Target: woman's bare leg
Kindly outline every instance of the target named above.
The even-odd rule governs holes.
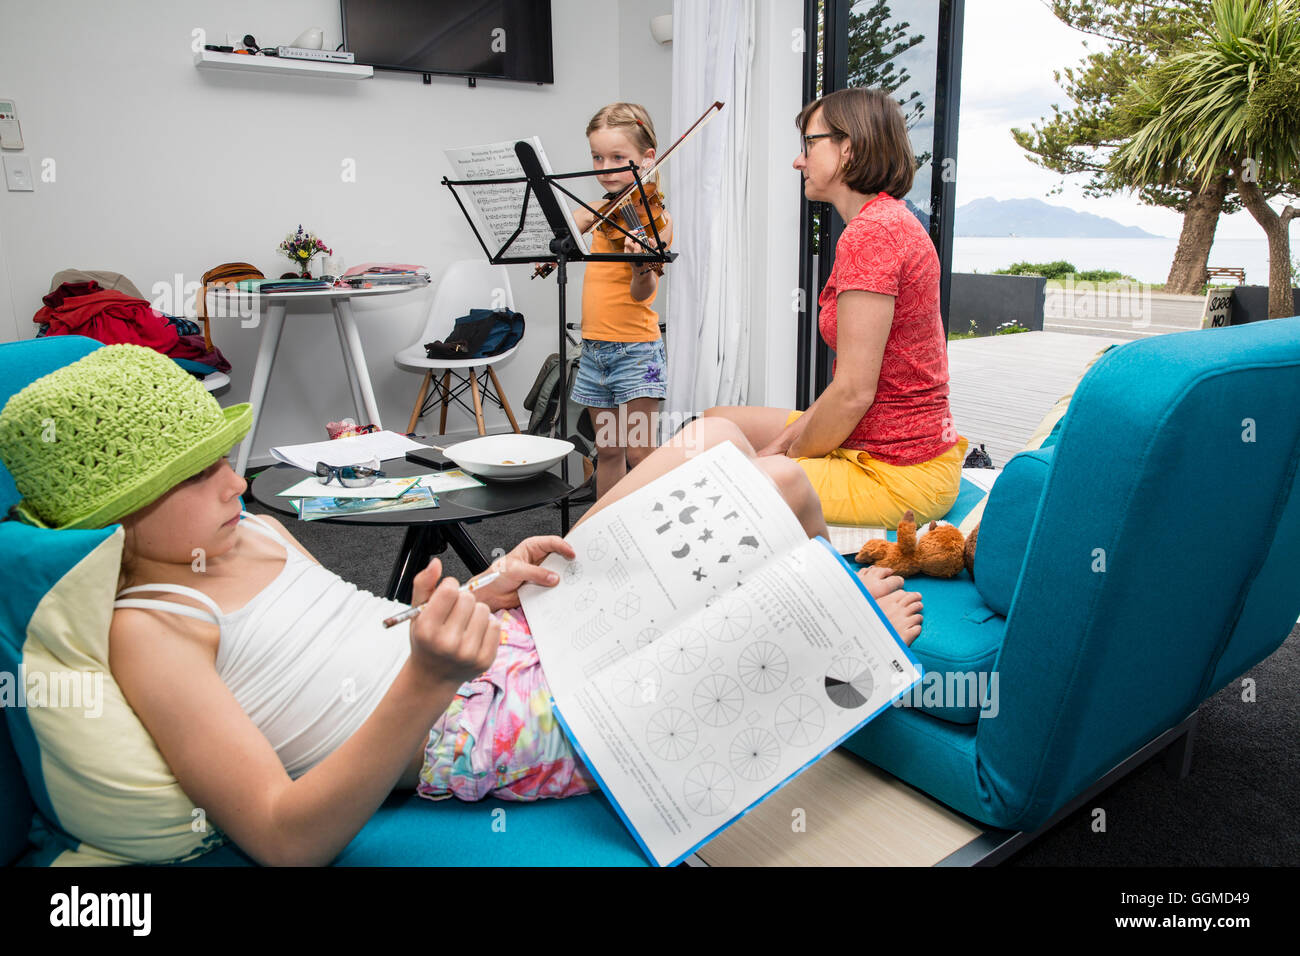
[[[589,510],[578,523],[682,464],[691,457],[725,441],[730,441],[773,480],[782,496],[795,513],[809,536],[828,535],[816,493],[803,470],[796,462],[783,456],[756,458],[754,450],[737,425],[722,417],[696,419],[678,432],[668,443],[656,449],[634,470],[630,472]]]
[[[778,438],[785,428],[791,410],[765,407],[731,406],[720,406],[708,409],[702,413],[702,418],[723,418],[738,425],[752,447],[759,449],[765,448]]]

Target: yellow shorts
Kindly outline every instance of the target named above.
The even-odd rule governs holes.
[[[826,522],[833,524],[880,526],[895,529],[904,512],[911,508],[919,524],[944,517],[957,499],[960,490],[961,470],[968,447],[968,440],[959,435],[956,445],[930,461],[908,466],[891,465],[873,457],[865,451],[840,447],[824,457],[794,459],[803,467],[820,499]],[[795,410],[786,419],[787,427],[804,413]]]

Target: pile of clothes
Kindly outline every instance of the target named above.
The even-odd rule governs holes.
[[[152,348],[167,356],[181,361],[182,366],[196,374],[231,371],[230,362],[214,347],[208,350],[198,325],[183,318],[167,316],[155,310],[144,300],[120,291],[102,289],[97,280],[65,281],[43,298],[44,306],[33,316],[33,321],[42,327],[38,335],[78,334],[106,344],[136,344]]]

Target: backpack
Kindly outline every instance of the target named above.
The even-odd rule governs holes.
[[[471,309],[469,313],[456,319],[453,329],[445,341],[425,343],[427,356],[432,359],[455,359],[488,357],[500,354],[512,348],[522,339],[524,332],[524,318],[522,314],[506,309],[493,310],[481,309]]]
[[[595,431],[586,407],[572,399],[572,390],[576,380],[579,361],[578,354],[568,358],[567,383],[570,394],[566,408],[566,421],[568,436],[557,436],[558,415],[559,354],[553,352],[544,362],[524,402],[524,408],[530,411],[530,418],[524,430],[529,434],[574,439],[578,451],[589,458],[595,446]]]

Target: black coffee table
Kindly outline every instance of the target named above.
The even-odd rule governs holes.
[[[490,564],[466,532],[463,524],[562,502],[578,489],[548,471],[520,483],[485,481],[484,486],[438,493],[439,507],[321,519],[326,524],[405,526],[405,538],[389,579],[386,597],[409,604],[414,576],[424,569],[434,555],[444,552],[449,544],[474,575],[484,571]],[[262,470],[249,483],[247,494],[260,505],[276,513],[298,520],[289,498],[277,494],[305,478],[303,470],[283,463]],[[396,478],[430,473],[428,466],[392,459],[383,463],[384,473]]]

